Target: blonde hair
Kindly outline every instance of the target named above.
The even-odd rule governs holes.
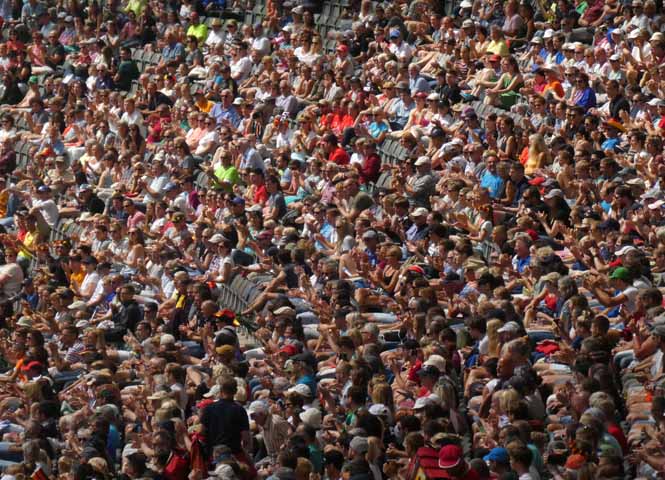
[[[529,157],[528,164],[535,165],[535,168],[541,168],[547,164],[549,164],[551,158],[543,135],[539,133],[534,133],[529,138]],[[544,154],[544,161],[541,161],[541,154]]]
[[[498,329],[503,325],[501,321],[497,319],[492,319],[487,322],[486,328],[486,332],[488,339],[488,356],[494,358],[498,358],[500,351],[500,345]]]

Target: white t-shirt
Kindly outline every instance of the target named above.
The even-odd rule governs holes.
[[[236,79],[237,82],[241,82],[245,80],[248,76],[252,68],[252,60],[248,57],[244,57],[236,61],[231,61],[230,66],[231,73],[232,77]]]
[[[636,311],[636,300],[638,293],[638,289],[632,286],[629,286],[624,290],[620,293],[626,296],[627,300],[623,304],[622,308],[625,309],[626,313],[631,314]]]
[[[45,201],[39,200],[33,201],[33,206],[39,209],[44,219],[49,226],[52,227],[55,225],[58,220],[59,216],[59,211],[57,206],[52,199],[44,200]]]
[[[0,298],[7,298],[17,294],[21,289],[22,283],[24,279],[23,271],[19,265],[15,263],[11,263],[0,266],[0,277],[7,276],[8,278],[2,283],[0,293]]]

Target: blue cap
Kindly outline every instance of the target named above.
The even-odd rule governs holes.
[[[174,183],[172,182],[168,182],[163,188],[164,191],[167,192],[171,191],[177,188],[177,185]]]
[[[495,447],[486,455],[483,458],[484,461],[494,461],[498,463],[506,464],[510,463],[509,455],[507,450],[502,447]]]
[[[399,38],[401,33],[399,29],[394,29],[389,32],[389,38]]]
[[[234,199],[233,197],[232,203],[240,205],[244,205],[245,204],[245,200],[241,197],[235,197]]]

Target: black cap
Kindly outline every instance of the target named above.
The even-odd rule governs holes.
[[[599,224],[599,229],[602,230],[608,230],[617,231],[620,229],[620,225],[616,220],[612,219],[609,219],[604,221]]]
[[[416,373],[420,376],[433,376],[438,377],[441,373],[437,368],[432,365],[425,365]]]

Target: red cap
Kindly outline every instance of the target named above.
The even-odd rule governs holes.
[[[21,367],[21,370],[26,371],[28,371],[34,368],[43,368],[43,364],[41,362],[37,361],[31,361]]]
[[[200,410],[213,403],[216,401],[210,398],[208,399],[204,399],[196,403],[196,407]]]
[[[456,445],[447,445],[442,447],[439,453],[438,457],[439,459],[438,463],[440,468],[448,469],[456,467],[462,462],[463,458],[463,452],[462,448]]]
[[[490,61],[494,62],[499,61],[501,60],[501,56],[497,55],[498,54],[494,54],[490,56]]]
[[[531,229],[527,229],[526,232],[528,234],[532,241],[536,242],[539,238],[539,236],[538,234],[535,230]]]
[[[286,353],[289,357],[292,356],[296,355],[298,352],[296,346],[291,344],[287,344],[282,347],[279,351],[279,353]]]
[[[543,177],[536,177],[528,181],[529,185],[535,186],[539,186],[545,182],[545,178]]]
[[[342,45],[337,46],[336,51],[342,53],[348,53],[348,48],[347,46],[342,44]]]
[[[216,312],[214,316],[218,318],[225,318],[231,320],[235,319],[236,317],[236,313],[229,309],[223,309],[217,312]]]
[[[417,273],[423,275],[425,275],[425,272],[423,268],[417,265],[412,265],[408,267],[407,266],[407,271],[409,271]]]

